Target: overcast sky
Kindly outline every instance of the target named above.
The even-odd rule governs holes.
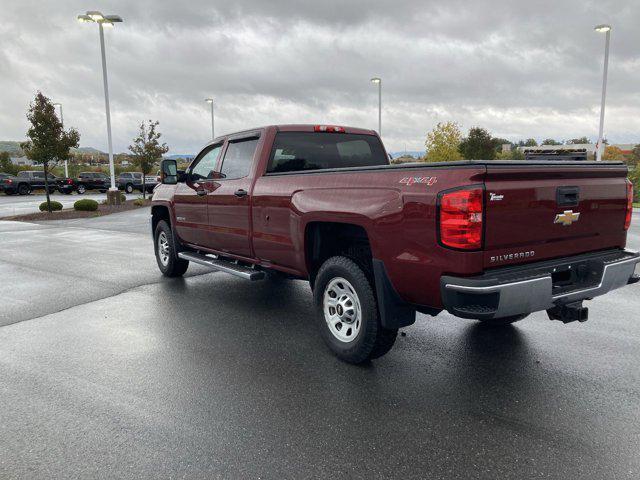
[[[194,153],[210,139],[210,115],[204,97],[216,98],[216,134],[272,123],[322,123],[377,128],[377,89],[369,80],[373,75],[383,78],[383,139],[389,151],[422,150],[426,133],[439,121],[455,120],[465,129],[479,124],[495,135],[513,140],[529,137],[566,139],[577,136],[597,137],[604,44],[604,35],[592,31],[595,23],[613,24],[605,131],[611,142],[640,142],[640,1],[542,0],[447,1],[405,0],[382,1],[324,0],[168,0],[75,1],[0,0],[0,140],[23,140],[27,127],[25,112],[37,89],[63,105],[65,125],[78,128],[82,145],[106,150],[106,127],[97,25],[77,23],[75,15],[94,9],[123,16],[124,22],[105,32],[115,152],[125,151],[142,119],[157,119],[171,153]]]

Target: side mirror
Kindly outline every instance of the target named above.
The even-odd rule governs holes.
[[[162,184],[176,184],[178,181],[177,163],[176,160],[169,159],[165,159],[161,161],[160,175],[160,179]]]

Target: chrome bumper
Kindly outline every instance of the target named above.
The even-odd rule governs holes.
[[[444,306],[450,313],[465,318],[489,319],[531,313],[582,300],[590,299],[626,285],[631,281],[637,264],[640,260],[640,254],[636,252],[618,250],[618,251],[572,257],[561,261],[541,262],[520,267],[500,269],[478,277],[466,278],[443,276],[441,280],[441,293]],[[586,270],[584,281],[560,285],[556,276],[560,271],[571,276],[580,268]]]

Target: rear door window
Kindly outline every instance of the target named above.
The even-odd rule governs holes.
[[[380,141],[376,136],[359,134],[302,132],[279,132],[275,139],[267,172],[272,173],[354,167],[378,166],[390,164]]]
[[[253,139],[242,140],[230,142],[225,153],[221,170],[225,179],[236,179],[246,177],[250,172],[253,162],[253,158],[258,142],[259,138],[251,138]]]

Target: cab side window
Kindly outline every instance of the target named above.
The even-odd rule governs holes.
[[[258,138],[252,138],[250,139],[230,142],[226,151],[221,169],[225,179],[237,179],[245,177],[249,174],[253,162],[253,158],[258,142]]]
[[[209,179],[213,180],[218,157],[221,151],[222,145],[216,145],[204,153],[204,154],[191,169],[190,177],[191,181],[196,181]]]

